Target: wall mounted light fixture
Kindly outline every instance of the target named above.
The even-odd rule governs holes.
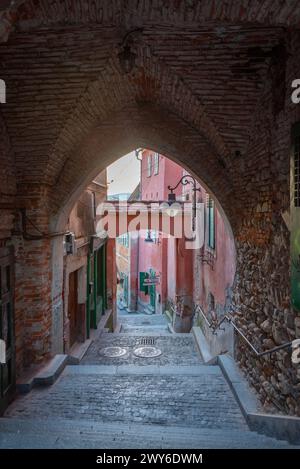
[[[193,176],[189,175],[184,175],[178,182],[174,187],[168,186],[168,188],[170,192],[168,195],[168,204],[170,205],[176,202],[176,195],[174,192],[180,184],[184,186],[189,185],[187,184],[192,184],[193,197],[192,200],[192,230],[195,231],[197,208],[196,201],[196,193],[197,191],[201,192],[201,189],[198,187],[197,189],[197,184],[196,180]]]
[[[133,30],[126,33],[121,44],[121,50],[118,54],[118,57],[121,69],[126,74],[130,73],[135,66],[135,62],[137,55],[132,49],[132,39],[134,34],[142,33],[143,29],[142,28],[138,28]]]

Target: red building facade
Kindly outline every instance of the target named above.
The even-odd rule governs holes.
[[[200,249],[188,249],[184,238],[178,238],[153,230],[135,232],[128,235],[125,250],[123,242],[121,266],[127,258],[126,275],[125,301],[128,311],[137,311],[149,313],[161,313],[167,310],[171,312],[174,329],[178,331],[189,331],[193,323],[194,304],[198,304],[207,313],[217,317],[225,312],[230,304],[231,292],[235,270],[235,251],[230,232],[223,217],[217,208],[212,196],[197,182],[196,202],[204,204],[204,223],[202,227],[204,243]],[[187,173],[182,167],[165,157],[153,151],[145,149],[141,153],[141,175],[139,187],[131,199],[149,202],[164,202],[168,200],[169,186],[174,187]],[[193,186],[179,184],[174,191],[177,200],[183,202],[192,202]]]

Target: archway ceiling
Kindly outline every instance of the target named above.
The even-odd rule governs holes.
[[[254,111],[264,88],[273,47],[279,43],[284,34],[286,25],[299,26],[300,8],[298,1],[196,1],[135,0],[117,1],[32,0],[15,2],[12,7],[7,4],[2,16],[8,40],[0,45],[1,75],[7,82],[7,104],[2,108],[15,154],[19,181],[50,179],[52,183],[62,169],[65,160],[78,142],[74,136],[70,136],[70,147],[67,148],[65,136],[74,128],[74,121],[84,114],[84,120],[77,135],[83,137],[91,127],[110,118],[110,114],[131,100],[158,103],[201,132],[216,154],[228,164],[235,150],[246,151]],[[143,27],[142,36],[134,39],[134,46],[139,56],[137,69],[129,76],[122,76],[115,58],[120,43],[126,32],[137,27]],[[107,108],[94,107],[90,100],[92,88],[97,90],[99,99]]]

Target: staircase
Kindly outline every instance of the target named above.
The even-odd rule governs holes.
[[[163,448],[292,448],[287,442],[276,440],[250,431],[235,399],[219,367],[204,365],[198,353],[192,334],[171,334],[165,331],[166,324],[161,317],[134,316],[123,318],[126,332],[115,334],[105,333],[93,342],[79,366],[68,366],[55,384],[49,387],[35,388],[28,394],[19,397],[8,409],[4,418],[0,419],[0,448],[138,448],[142,449]],[[133,351],[143,337],[151,337],[162,353],[158,358],[136,358]],[[102,349],[107,346],[120,346],[127,350],[125,356],[111,358],[103,356]]]

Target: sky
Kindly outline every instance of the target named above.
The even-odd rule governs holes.
[[[139,182],[140,178],[140,162],[136,159],[135,152],[132,152],[119,159],[107,168],[108,195],[112,195],[120,193],[132,193],[136,187]]]

